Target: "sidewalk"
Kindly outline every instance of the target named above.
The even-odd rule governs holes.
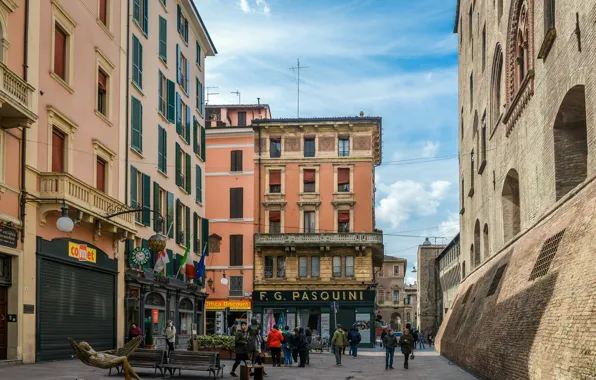
[[[380,380],[385,379],[440,380],[471,380],[475,378],[456,366],[450,364],[431,349],[415,350],[415,360],[410,361],[410,367],[407,371],[403,367],[403,355],[396,355],[394,361],[395,370],[384,370],[385,353],[380,349],[363,349],[358,358],[353,358],[346,355],[342,359],[343,367],[335,367],[334,355],[327,353],[311,353],[311,364],[305,368],[272,368],[269,364],[266,368],[268,379],[290,380],[323,379],[351,380],[370,379]],[[0,379],[47,380],[92,380],[121,379],[121,376],[115,376],[112,370],[112,376],[108,378],[108,370],[99,369],[86,366],[77,360],[65,361],[37,364],[0,367]],[[176,379],[207,379],[207,372],[198,372],[182,371],[182,377],[175,376]],[[143,379],[161,379],[160,373],[154,378],[152,370],[140,369],[136,372]],[[233,363],[229,361],[222,361],[226,365],[223,378],[232,379],[229,373]]]

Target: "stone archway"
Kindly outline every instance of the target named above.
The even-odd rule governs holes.
[[[393,314],[392,312],[391,318],[390,325],[392,329],[396,331],[400,331],[403,323],[402,320],[400,313],[396,312],[394,312]]]

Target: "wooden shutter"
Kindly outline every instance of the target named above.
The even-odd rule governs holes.
[[[158,169],[164,173],[167,173],[167,135],[166,130],[162,127],[158,125]]]
[[[175,239],[176,243],[183,243],[180,239],[181,224],[182,216],[180,210],[180,202],[177,198],[176,200],[176,204],[175,209],[176,214],[175,219],[176,219],[175,234]]]
[[[311,169],[305,169],[303,172],[304,182],[305,184],[310,183],[315,183],[315,177],[316,179],[315,170]]]
[[[202,203],[202,170],[200,166],[196,164],[196,201],[200,203]]]
[[[130,193],[131,205],[130,203],[131,208],[137,208],[138,206],[138,174],[137,169],[133,166],[131,166],[130,171]]]
[[[205,127],[201,126],[200,125],[201,135],[201,143],[200,156],[202,161],[205,162],[206,160],[206,138]],[[204,113],[204,108],[203,110],[203,115]]]
[[[243,218],[243,188],[230,188],[230,218]]]
[[[236,170],[238,171],[242,171],[243,169],[242,161],[243,157],[243,153],[240,149],[236,154]]]
[[[65,32],[57,25],[55,25],[55,33],[54,68],[54,73],[64,80],[66,80],[66,42],[67,36]]]
[[[165,62],[167,62],[167,20],[160,16],[159,19],[159,55],[161,59]]]
[[[181,99],[180,95],[176,92],[176,130],[177,134],[181,136],[183,135],[182,124],[183,113]]]
[[[190,108],[187,104],[185,107],[186,117],[186,133],[185,137],[187,142],[190,143],[191,139],[191,123],[190,112]]]
[[[133,148],[142,153],[142,105],[138,99],[132,96],[131,101],[131,130],[132,128],[131,137],[131,144]]]
[[[181,182],[181,149],[179,143],[176,143],[175,156],[176,154],[175,169],[175,173],[176,177],[175,184],[179,186],[183,186]]]
[[[64,134],[53,128],[52,141],[52,172],[64,172],[64,158],[65,138]]]
[[[338,183],[339,185],[344,184],[349,184],[350,182],[350,169],[348,168],[339,168],[338,171]]]
[[[107,26],[107,0],[99,0],[99,18],[102,23]]]
[[[148,0],[143,0],[143,30],[146,35],[148,34]]]
[[[181,70],[181,63],[180,48],[179,44],[176,44],[176,67],[177,83],[181,85],[182,85]]]
[[[272,222],[280,222],[281,218],[281,212],[278,210],[274,211],[269,211],[269,221]]]
[[[106,163],[102,160],[101,159],[97,159],[96,164],[96,187],[99,191],[106,192],[105,185],[105,179],[106,181],[105,174],[105,167]]]
[[[199,219],[198,215],[195,211],[193,214],[193,252],[198,253],[200,244],[198,232],[199,232],[199,228],[198,223],[199,225]]]
[[[198,122],[195,116],[193,116],[193,151],[195,154],[199,154],[199,137],[200,139],[198,127]]]
[[[197,65],[201,66],[201,48],[199,43],[197,40],[196,45],[196,61]]]
[[[98,73],[98,86],[99,90],[105,93],[106,91],[107,93],[107,77],[105,73],[101,70],[99,70]]]
[[[133,0],[133,18],[136,22],[140,24],[141,20],[140,3],[141,0]]]
[[[182,33],[182,30],[181,15],[182,17],[180,5],[177,5],[177,29],[178,33]]]
[[[173,227],[174,221],[174,196],[173,194],[168,192],[167,195],[167,221],[166,230],[169,238],[173,238],[174,236],[174,225]]]
[[[279,170],[269,171],[269,184],[272,185],[281,185],[281,171]]]
[[[158,233],[162,231],[162,225],[163,221],[160,219],[162,210],[161,209],[160,188],[158,182],[153,182],[153,209],[155,212],[153,213],[154,223],[154,231]]]
[[[206,255],[210,254],[209,253],[208,240],[209,242],[209,220],[205,218],[201,219],[202,224],[201,235],[202,243],[201,252],[205,252]]]
[[[189,154],[186,154],[186,168],[185,172],[186,178],[186,190],[190,195],[192,191],[191,186],[191,177],[192,179],[191,170],[191,159]]]
[[[338,222],[341,223],[349,223],[350,219],[350,211],[348,210],[342,210],[338,211]]]
[[[191,230],[190,213],[190,209],[189,207],[185,207],[186,217],[186,222],[185,227],[186,231],[186,247],[189,248],[190,248]]]
[[[142,177],[142,208],[143,206],[142,221],[143,225],[150,226],[151,222],[151,211],[150,213],[151,205],[151,180],[149,175],[143,174]]]
[[[230,235],[230,266],[243,266],[243,235]]]
[[[166,254],[168,255],[169,261],[166,265],[166,276],[171,277],[173,276],[173,270],[172,272],[173,266],[173,262],[174,258],[173,255],[173,251],[169,249],[166,249]]]
[[[175,85],[173,81],[167,80],[167,120],[172,123],[174,123],[176,119],[176,98]]]

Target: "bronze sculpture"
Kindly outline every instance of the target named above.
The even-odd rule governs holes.
[[[97,352],[86,342],[77,343],[70,338],[68,339],[77,357],[85,364],[96,368],[107,369],[122,367],[125,376],[125,380],[129,380],[133,379],[140,380],[138,376],[134,371],[128,362],[128,356],[136,350],[142,341],[142,337],[139,336],[134,338],[123,347],[119,349],[102,352]]]

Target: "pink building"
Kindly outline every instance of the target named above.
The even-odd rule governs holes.
[[[210,223],[210,256],[207,263],[208,290],[209,298],[206,304],[206,334],[222,333],[236,321],[249,319],[251,312],[251,297],[253,288],[253,235],[255,231],[254,204],[254,133],[250,126],[255,119],[271,119],[270,107],[266,104],[246,104],[244,105],[206,105],[207,119],[207,148],[209,156],[206,175],[208,204],[207,213]],[[226,317],[223,313],[228,306],[231,312]]]

